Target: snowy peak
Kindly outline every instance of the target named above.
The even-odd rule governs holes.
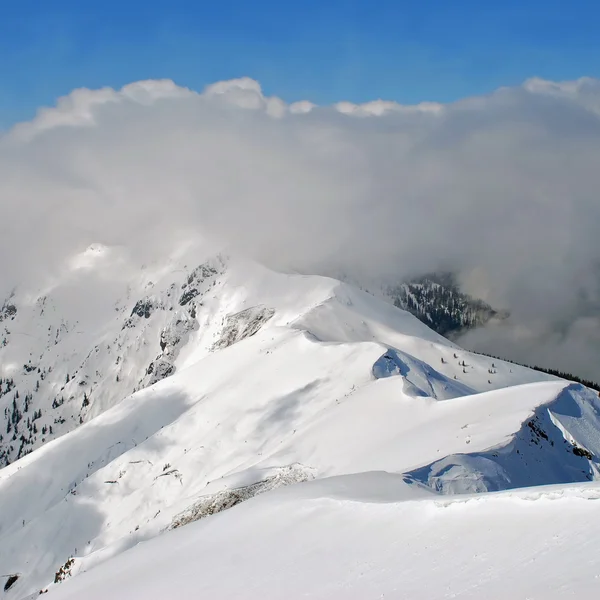
[[[133,276],[134,269],[121,267],[108,291],[90,301],[93,315],[78,305],[79,322],[71,318],[66,298],[81,300],[107,280],[109,261],[77,272],[90,287],[78,292],[71,274],[67,288],[57,282],[42,300],[13,294],[9,343],[1,349],[2,368],[11,373],[2,380],[3,406],[8,435],[2,441],[5,461],[13,463],[0,470],[0,573],[19,574],[7,593],[17,599],[60,585],[62,581],[120,559],[122,553],[140,542],[172,535],[218,513],[234,514],[238,505],[279,494],[278,487],[295,488],[302,497],[304,486],[353,473],[364,483],[373,480],[382,488],[351,493],[365,496],[386,495],[387,483],[367,473],[382,471],[398,474],[403,499],[507,489],[541,484],[590,482],[599,478],[600,405],[594,392],[533,370],[464,351],[403,310],[334,279],[273,272],[257,264],[218,256],[192,260],[188,255],[173,262],[150,266]],[[322,483],[331,492],[338,484]],[[55,334],[57,320],[65,326]]]

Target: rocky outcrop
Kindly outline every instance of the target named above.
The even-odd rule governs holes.
[[[265,323],[271,319],[275,312],[272,308],[261,306],[255,306],[227,316],[220,337],[213,346],[213,350],[222,349],[232,345],[237,342],[254,335],[260,330]]]

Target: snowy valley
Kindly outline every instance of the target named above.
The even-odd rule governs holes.
[[[94,245],[65,265],[62,276],[37,293],[17,290],[4,302],[0,355],[3,416],[0,481],[0,566],[6,598],[32,598],[47,591],[52,598],[451,598],[525,598],[594,597],[599,588],[600,408],[598,393],[583,386],[461,349],[400,308],[334,279],[275,272],[255,263],[190,247],[160,264],[138,266],[120,249]]]

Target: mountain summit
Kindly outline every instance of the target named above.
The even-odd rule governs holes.
[[[599,528],[591,512],[600,493],[600,403],[597,393],[579,384],[463,350],[405,311],[335,279],[275,272],[255,263],[190,249],[163,263],[141,266],[119,249],[94,245],[65,265],[62,275],[37,292],[16,289],[2,306],[2,416],[0,488],[0,567],[8,599],[32,598],[48,589],[55,598],[263,598],[465,597],[523,597],[534,591],[552,597],[558,564],[569,555],[569,571],[584,598],[597,578]]]

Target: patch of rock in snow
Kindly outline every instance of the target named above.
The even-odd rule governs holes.
[[[220,337],[214,345],[213,350],[223,349],[237,342],[256,334],[267,321],[272,318],[275,313],[274,309],[261,306],[256,306],[239,311],[238,313],[227,315]]]
[[[256,481],[243,484],[239,481],[233,482],[227,481],[228,485],[220,485],[223,489],[217,492],[203,496],[191,506],[181,513],[175,516],[169,528],[175,529],[230,508],[260,494],[277,489],[281,487],[311,480],[314,476],[311,470],[301,465],[292,465],[273,469],[264,469],[255,475]],[[239,475],[234,478],[239,480]]]

